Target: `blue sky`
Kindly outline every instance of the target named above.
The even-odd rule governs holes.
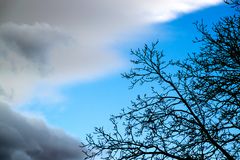
[[[84,142],[85,135],[94,131],[94,127],[103,126],[108,129],[112,126],[109,121],[110,115],[119,113],[121,109],[130,105],[130,101],[138,95],[149,91],[143,86],[128,90],[130,84],[127,80],[122,78],[120,74],[127,71],[131,68],[130,59],[130,50],[140,48],[144,45],[159,40],[159,49],[164,51],[167,59],[182,59],[189,53],[198,51],[198,45],[191,42],[198,34],[193,23],[203,19],[205,23],[210,25],[220,17],[230,14],[234,11],[217,0],[197,2],[186,1],[180,2],[171,1],[176,5],[171,5],[166,1],[153,1],[152,4],[143,0],[136,6],[137,2],[133,1],[129,3],[124,1],[115,3],[104,0],[102,4],[98,4],[82,1],[80,4],[88,8],[80,12],[76,12],[78,8],[74,8],[79,2],[72,0],[68,3],[62,0],[58,3],[60,7],[53,10],[55,1],[47,5],[40,1],[32,2],[25,0],[13,5],[14,0],[0,2],[12,11],[3,11],[0,21],[0,48],[2,59],[0,63],[4,68],[0,71],[2,81],[0,98],[3,103],[20,115],[28,121],[36,119],[44,124],[49,131],[55,133],[55,128],[60,128],[63,132],[71,135]],[[27,155],[23,150],[19,149],[22,156],[33,160],[38,159]],[[65,5],[72,8],[72,13],[61,10]],[[125,11],[117,10],[118,6],[125,7]],[[43,14],[41,8],[47,10]],[[87,9],[92,9],[91,14]]]

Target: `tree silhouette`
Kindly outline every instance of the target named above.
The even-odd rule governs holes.
[[[122,75],[131,81],[131,88],[137,85],[146,85],[151,87],[152,93],[137,97],[136,101],[132,102],[132,106],[110,119],[113,124],[113,130],[110,134],[102,128],[96,128],[95,133],[87,136],[87,143],[85,146],[88,150],[86,153],[86,159],[93,159],[100,156],[104,159],[110,160],[114,159],[125,160],[153,160],[176,159],[182,160],[205,159],[240,159],[240,24],[239,13],[237,10],[235,15],[222,18],[210,29],[201,22],[196,22],[196,27],[201,35],[193,41],[201,44],[199,53],[194,53],[190,55],[183,61],[164,61],[163,52],[157,50],[157,42],[151,45],[131,52],[135,58],[131,61],[134,65],[130,72]],[[239,8],[239,1],[227,1],[235,8]],[[93,138],[97,135],[97,139]]]
[[[234,8],[239,11],[240,5],[240,1],[238,0],[224,0],[225,3],[230,5]]]

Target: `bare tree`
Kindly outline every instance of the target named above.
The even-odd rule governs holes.
[[[238,0],[224,0],[225,3],[231,5],[233,8],[237,8],[235,9],[239,11],[240,7],[240,1]]]
[[[150,46],[146,45],[142,50],[131,51],[135,58],[131,61],[134,65],[130,72],[122,75],[131,81],[131,88],[137,85],[145,85],[151,88],[151,94],[138,96],[135,102],[132,102],[132,106],[125,110],[117,116],[112,116],[111,120],[114,127],[111,133],[106,132],[103,128],[96,128],[95,133],[87,137],[88,142],[85,146],[88,150],[86,159],[93,159],[99,156],[107,160],[112,160],[116,159],[121,160],[159,160],[170,159],[189,160],[197,159],[201,160],[206,159],[230,159],[228,160],[240,159],[240,51],[240,26],[239,11],[235,15],[222,18],[210,29],[202,23],[196,23],[196,26],[201,36],[194,41],[196,43],[201,43],[200,52],[191,54],[184,61],[164,61],[163,52],[157,50],[157,43],[154,43]],[[237,0],[235,4],[240,3]]]

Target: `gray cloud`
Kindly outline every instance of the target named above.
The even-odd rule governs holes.
[[[61,130],[55,129],[49,127],[41,120],[36,118],[32,118],[24,116],[12,110],[7,106],[1,103],[0,106],[0,159],[3,160],[57,160],[80,160],[84,158],[79,147],[79,141],[69,136]]]
[[[63,45],[69,41],[70,37],[68,37],[58,29],[54,28],[47,24],[39,24],[37,23],[33,25],[20,24],[20,25],[12,23],[8,23],[0,25],[0,43],[1,41],[0,50],[0,56],[2,60],[0,60],[1,70],[11,69],[15,71],[18,69],[24,70],[30,67],[39,71],[45,69],[48,62],[48,55],[52,48],[56,47],[56,45]]]
[[[93,41],[90,45],[88,41],[82,41],[77,37],[68,32],[62,30],[45,23],[36,23],[31,25],[25,24],[5,23],[0,26],[0,82],[1,80],[0,89],[0,100],[9,101],[17,103],[20,103],[32,98],[31,94],[40,83],[44,83],[50,86],[53,85],[53,87],[74,81],[88,80],[115,69],[123,65],[120,58],[115,54],[110,54],[110,49],[104,49]],[[53,98],[50,96],[49,100]],[[39,93],[42,95],[45,93]]]
[[[22,103],[36,97],[37,90],[41,85],[48,86],[53,90],[58,87],[68,83],[86,81],[92,80],[118,71],[126,66],[126,61],[113,46],[117,43],[125,41],[131,37],[147,30],[150,34],[148,26],[154,23],[161,23],[175,19],[180,15],[194,11],[201,8],[220,3],[223,0],[203,0],[199,1],[187,0],[123,0],[119,1],[113,0],[100,0],[102,1],[91,0],[0,0],[0,94],[0,100],[9,101],[16,103]],[[46,95],[46,93],[40,93],[40,95]]]
[[[8,23],[0,26],[0,39],[2,43],[2,45],[5,45],[7,49],[11,50],[8,54],[14,53],[19,54],[20,54],[25,58],[30,59],[34,62],[38,62],[39,61],[42,63],[46,60],[45,55],[48,51],[50,49],[60,42],[63,44],[65,44],[62,42],[66,42],[69,37],[68,37],[62,33],[61,32],[61,31],[56,28],[52,28],[50,25],[46,24],[39,24],[37,23],[31,26],[32,25],[27,25],[25,24],[19,25],[12,23]],[[2,55],[5,52],[1,52]]]
[[[174,18],[180,13],[187,13],[200,8],[216,4],[221,2],[221,0],[200,0],[202,1],[184,0],[180,1],[176,0],[150,0],[123,0],[119,1],[113,0],[103,0],[99,1],[93,0],[50,0],[52,1],[44,0],[9,0],[2,4],[9,9],[8,16],[3,16],[0,22],[13,21],[17,23],[26,23],[45,22],[54,25],[69,27],[80,27],[87,30],[92,29],[104,30],[109,32],[119,29],[123,30],[127,29],[131,26],[139,26],[140,23],[149,23],[153,21],[157,22]]]

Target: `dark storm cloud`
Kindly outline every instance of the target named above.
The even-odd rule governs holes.
[[[3,160],[75,160],[79,160],[83,159],[81,151],[78,140],[75,139],[69,136],[62,131],[48,127],[44,122],[36,118],[26,117],[10,109],[10,107],[6,105],[1,103],[0,106],[0,159]]]

